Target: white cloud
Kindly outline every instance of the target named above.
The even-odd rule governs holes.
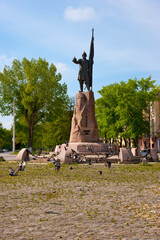
[[[58,62],[53,64],[56,66],[57,70],[57,72],[62,74],[62,80],[66,82],[70,82],[70,81],[74,80],[74,78],[75,72],[67,65],[64,63]]]
[[[9,64],[9,67],[14,59],[14,57],[10,57],[9,59],[6,55],[0,55],[0,71],[3,71],[3,69],[5,66],[6,64],[8,66]]]
[[[59,72],[63,74],[64,73],[70,73],[72,71],[66,64],[62,63],[58,62],[60,63],[55,63],[56,69],[57,67],[57,72]]]
[[[81,21],[92,20],[96,18],[96,14],[94,9],[88,6],[82,8],[82,7],[77,8],[75,9],[71,6],[70,6],[65,9],[64,18],[67,20],[79,22]]]

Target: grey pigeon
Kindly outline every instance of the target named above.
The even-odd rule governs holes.
[[[10,166],[9,171],[10,172],[9,175],[14,176],[16,176],[18,172],[20,169],[19,167],[14,171]]]

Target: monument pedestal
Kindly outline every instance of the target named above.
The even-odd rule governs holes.
[[[98,127],[97,122],[95,116],[95,105],[94,94],[91,90],[87,92],[78,92],[76,95],[76,104],[74,108],[74,113],[73,113],[71,130],[70,137],[70,143],[81,142],[99,142],[99,138]]]
[[[95,106],[94,93],[90,90],[91,91],[83,92],[78,92],[76,95],[76,104],[74,108],[74,114],[73,112],[71,131],[70,135],[70,139],[68,145],[64,144],[61,145],[56,147],[55,152],[60,154],[57,156],[61,161],[61,163],[70,163],[73,161],[73,157],[76,152],[79,155],[86,155],[99,156],[96,154],[100,154],[102,155],[109,151],[108,149],[108,145],[99,141],[98,125],[95,116]]]

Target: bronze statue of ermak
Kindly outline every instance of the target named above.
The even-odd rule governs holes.
[[[90,50],[89,60],[86,59],[87,55],[86,52],[83,52],[82,57],[82,59],[78,59],[78,60],[74,57],[72,61],[77,64],[79,64],[79,69],[78,80],[80,84],[80,91],[83,92],[83,84],[85,83],[86,86],[88,91],[91,89],[92,89],[92,73],[93,63],[94,49],[94,45],[93,28],[92,31],[92,37],[91,41]]]
[[[80,85],[80,91],[83,92],[83,84],[85,83],[86,86],[88,91],[90,90],[89,83],[89,60],[86,59],[87,54],[84,52],[82,55],[82,59],[77,60],[75,57],[74,57],[72,61],[77,64],[79,64],[79,71],[78,78]]]

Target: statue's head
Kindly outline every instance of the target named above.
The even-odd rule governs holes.
[[[83,58],[86,58],[87,56],[86,52],[84,51],[82,55]]]

